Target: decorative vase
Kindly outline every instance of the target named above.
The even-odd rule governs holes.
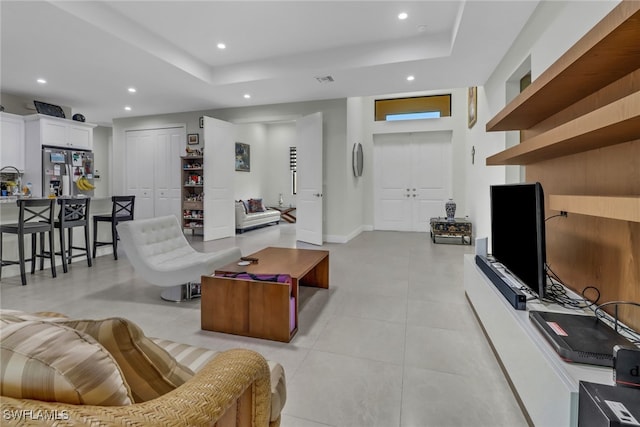
[[[283,195],[281,192],[279,195],[279,201],[278,199],[279,207],[282,207],[284,203],[283,196]]]
[[[456,204],[453,200],[454,199],[449,199],[445,204],[445,208],[447,220],[453,222],[455,219],[455,214],[457,205]]]

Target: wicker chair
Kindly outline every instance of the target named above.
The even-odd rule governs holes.
[[[14,310],[0,309],[0,332],[3,355],[0,379],[2,426],[203,426],[226,427],[278,427],[286,397],[284,370],[280,364],[266,360],[259,353],[245,349],[236,349],[219,352],[159,338],[147,338],[135,324],[123,318],[112,318],[101,320],[75,320],[54,312],[27,313]],[[43,364],[57,370],[55,363],[62,358],[78,364],[78,371],[86,370],[86,358],[74,359],[83,346],[90,346],[99,353],[104,350],[118,360],[116,370],[126,377],[125,372],[137,372],[125,380],[133,399],[124,404],[103,407],[101,403],[85,404],[62,403],[71,400],[47,401],[52,389],[40,392],[41,384],[35,377],[36,371],[54,381],[42,368]],[[182,384],[160,393],[152,392],[152,397],[145,399],[143,395],[134,391],[133,385],[141,380],[146,384],[146,379],[154,381],[151,376],[136,376],[150,367],[164,379],[176,377],[162,367],[177,365],[185,376]],[[67,342],[45,348],[42,343],[27,343],[18,333],[34,326],[46,331],[32,339],[46,342],[49,330],[56,331],[56,341],[61,343],[58,331],[77,338],[71,345]],[[90,402],[95,396],[93,389],[86,390],[87,379],[66,368],[56,372],[83,396],[78,402]],[[111,373],[109,366],[105,372],[97,365],[92,365],[93,381],[104,385],[103,379],[121,375]],[[99,334],[104,346],[90,337]],[[55,397],[65,396],[62,388]],[[100,329],[86,329],[89,324]],[[21,359],[27,360],[27,365],[21,365]],[[17,391],[21,386],[27,390]],[[17,348],[26,349],[26,354]],[[160,359],[168,361],[167,366]]]
[[[270,423],[271,398],[269,369],[265,360],[261,355],[249,350],[230,350],[220,354],[212,360],[188,382],[171,392],[151,401],[124,406],[105,406],[75,405],[13,398],[2,396],[1,405],[4,416],[2,425],[40,426],[47,425],[74,425],[81,426],[98,425],[129,426],[133,425],[176,426],[214,426],[218,427],[237,426],[264,426],[277,427],[280,423],[280,418]],[[25,414],[46,414],[59,419],[47,421],[37,417],[25,416]],[[5,414],[22,414],[11,418]]]

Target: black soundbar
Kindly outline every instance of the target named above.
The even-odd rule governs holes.
[[[477,264],[494,285],[502,294],[509,303],[517,310],[526,310],[526,295],[518,289],[513,287],[503,279],[501,273],[494,267],[490,261],[480,255],[476,255],[475,259]]]

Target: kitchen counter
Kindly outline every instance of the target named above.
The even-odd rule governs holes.
[[[23,196],[0,196],[0,224],[18,223],[19,210],[16,201]],[[111,196],[107,197],[91,197],[90,217],[111,213]],[[3,256],[7,259],[18,259],[18,253],[17,236],[9,234],[3,235]],[[6,279],[19,274],[18,266],[5,266],[2,271],[2,282],[4,285]],[[104,241],[109,241],[111,236],[109,227],[100,227],[98,235],[99,240]],[[84,247],[83,233],[74,233],[74,246]],[[98,247],[98,256],[108,254],[112,252],[111,246]],[[31,238],[25,238],[25,253],[29,254],[31,250]],[[56,250],[59,250],[59,237],[56,235],[55,239],[56,243]],[[90,240],[93,241],[93,224],[91,221],[91,231]],[[60,257],[56,256],[56,264],[61,264]],[[49,198],[35,197],[31,199],[47,199]],[[56,207],[56,213],[60,209]]]

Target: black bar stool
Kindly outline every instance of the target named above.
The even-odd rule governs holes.
[[[25,262],[31,260],[31,274],[35,273],[36,247],[36,238],[39,233],[41,237],[41,243],[45,233],[49,233],[48,239],[50,247],[54,247],[54,199],[18,199],[17,204],[19,208],[19,218],[18,223],[0,225],[0,278],[1,274],[2,266],[20,264],[21,281],[23,286],[27,284],[26,281]],[[4,233],[12,234],[16,234],[18,238],[19,261],[5,260],[2,255],[2,238]],[[24,249],[24,236],[31,233],[31,258],[25,260]],[[52,253],[45,257],[50,258],[52,276],[56,277],[55,259]]]
[[[99,246],[112,245],[114,258],[116,260],[118,259],[117,252],[117,244],[118,236],[116,227],[119,222],[134,220],[134,208],[135,196],[112,196],[112,211],[111,215],[97,215],[93,217],[93,258],[96,258],[96,248]],[[111,225],[111,229],[112,241],[108,242],[102,242],[97,240],[98,230],[98,222],[109,222]]]
[[[64,274],[68,272],[68,264],[72,262],[72,259],[77,257],[86,256],[89,268],[92,266],[91,255],[91,248],[89,238],[90,234],[89,229],[90,198],[59,198],[57,203],[61,206],[58,218],[54,223],[54,228],[59,229],[60,245],[60,251],[54,254],[61,255]],[[73,246],[73,227],[84,227],[85,247]],[[47,254],[44,250],[44,242],[41,238],[40,243],[40,251],[41,255]],[[67,230],[67,244],[65,244],[64,230]],[[83,253],[73,254],[74,249],[83,251]],[[43,269],[44,256],[41,259],[40,269]]]

